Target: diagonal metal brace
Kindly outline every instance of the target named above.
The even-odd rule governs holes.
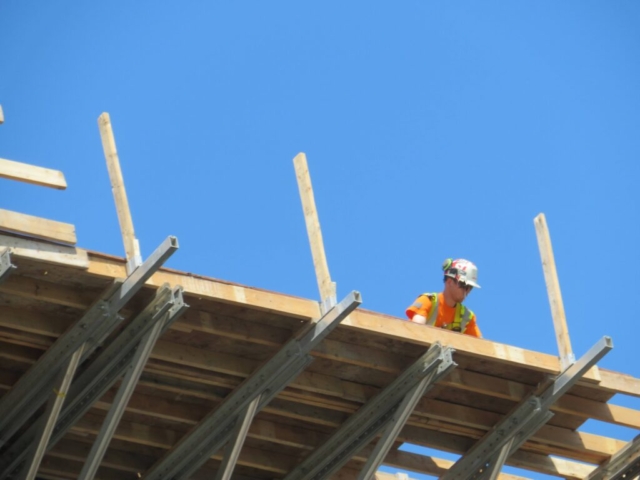
[[[501,469],[503,462],[554,415],[548,409],[565,393],[594,365],[607,353],[614,347],[611,338],[605,336],[580,359],[555,378],[542,385],[532,394],[526,398],[498,423],[442,476],[441,480],[487,479]],[[507,444],[511,444],[507,452],[501,452]],[[499,460],[502,464],[496,465]]]
[[[379,431],[394,420],[396,413],[401,417],[410,415],[406,408],[410,402],[405,402],[406,397],[424,378],[431,378],[430,384],[425,386],[422,392],[446,375],[456,366],[452,359],[452,349],[442,347],[438,342],[430,347],[428,351],[389,385],[350,417],[323,445],[318,448],[290,473],[286,476],[284,480],[319,480],[328,478],[350,460],[352,456],[372,440]],[[405,412],[398,412],[401,406],[405,408]]]
[[[640,435],[637,435],[634,439],[629,442],[621,449],[613,455],[610,459],[587,476],[584,480],[630,480],[640,475]]]
[[[93,361],[78,377],[71,385],[65,405],[59,417],[47,448],[52,448],[66,433],[91,407],[99,399],[103,396],[122,375],[133,359],[137,345],[146,332],[153,326],[155,321],[162,323],[164,332],[188,307],[183,300],[182,287],[171,288],[166,283],[156,293],[154,298]],[[38,435],[33,425],[16,440],[0,459],[0,480],[4,480],[19,468],[25,457],[25,451]]]
[[[257,396],[261,396],[258,411],[293,379],[310,361],[308,353],[347,317],[361,302],[360,294],[354,291],[327,312],[316,322],[310,323],[298,334],[283,346],[277,354],[259,368],[229,395],[223,401],[217,408],[208,415],[143,475],[143,480],[154,480],[185,479],[207,461],[211,454],[219,450],[229,440],[239,416]]]
[[[358,476],[358,480],[367,480],[375,478],[375,473],[384,460],[400,432],[404,426],[418,403],[425,393],[435,382],[437,378],[441,378],[446,372],[455,367],[455,363],[450,359],[452,350],[443,352],[446,357],[445,361],[439,365],[437,369],[434,369],[405,395],[392,417],[384,428],[382,435],[376,444],[365,465],[360,472]]]

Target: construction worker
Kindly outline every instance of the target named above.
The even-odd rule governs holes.
[[[473,288],[481,288],[477,283],[477,267],[470,261],[463,259],[446,259],[442,267],[444,274],[444,290],[439,293],[425,293],[419,296],[415,302],[406,310],[406,314],[411,322],[435,326],[481,338],[481,333],[476,323],[475,313],[461,304]]]

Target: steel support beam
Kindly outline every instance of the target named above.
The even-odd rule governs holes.
[[[318,321],[310,323],[281,348],[278,353],[258,369],[238,387],[224,399],[218,407],[208,415],[143,475],[143,479],[152,480],[186,479],[203,464],[228,441],[239,418],[256,397],[260,397],[258,411],[275,396],[312,361],[308,353],[326,337],[345,318],[361,303],[360,294],[354,291],[323,315]]]
[[[406,420],[410,412],[410,407],[416,403],[428,387],[450,372],[456,365],[452,359],[452,349],[443,347],[438,343],[434,343],[426,353],[382,391],[357,411],[321,446],[308,456],[305,460],[286,476],[284,480],[319,480],[329,478],[347,462],[361,449],[373,439],[378,432],[395,419]],[[390,438],[398,432],[391,428],[381,441],[386,445]],[[428,378],[427,385],[421,383]],[[384,448],[380,447],[380,455]],[[382,459],[376,457],[375,462]]]
[[[81,346],[70,358],[66,367],[61,372],[56,380],[56,387],[51,394],[44,414],[39,421],[37,427],[40,438],[37,442],[33,442],[27,454],[28,461],[23,468],[19,476],[20,480],[35,480],[38,469],[46,451],[47,446],[75,373],[80,361],[82,355],[83,347]]]
[[[91,348],[85,347],[81,362],[90,355],[100,340],[104,339],[122,319],[117,314],[132,297],[154,273],[178,248],[177,239],[169,236],[145,262],[121,283],[108,291],[104,296],[94,303],[78,322],[57,340],[0,400],[0,446],[4,445],[31,416],[46,402],[55,377],[63,366],[78,348],[87,342]]]
[[[433,369],[430,374],[423,379],[405,395],[396,411],[393,415],[384,429],[381,437],[376,444],[365,465],[358,476],[358,480],[369,480],[375,477],[375,473],[380,466],[417,404],[430,386],[434,383],[434,377],[439,374],[439,369]]]
[[[4,281],[12,272],[16,267],[11,263],[10,252],[10,248],[5,248],[0,255],[0,283]]]
[[[47,449],[51,449],[66,433],[91,407],[97,400],[101,398],[124,373],[133,360],[136,351],[136,347],[142,338],[156,322],[163,324],[163,332],[189,307],[184,303],[181,286],[171,289],[166,283],[156,293],[154,298],[145,309],[132,320],[123,330],[96,358],[78,377],[72,384],[67,395],[68,399],[56,424]],[[0,479],[5,480],[18,471],[25,459],[25,452],[37,437],[36,427],[32,426],[16,440],[0,459]]]
[[[113,402],[83,467],[79,477],[85,480],[93,480],[123,414],[156,342],[160,337],[165,328],[165,315],[161,314],[152,319],[153,326],[144,336],[137,347],[132,361],[127,368],[126,373]],[[174,314],[172,321],[176,318]]]
[[[585,480],[632,480],[640,475],[640,435],[638,435],[626,445],[612,456],[609,460],[592,472]]]
[[[226,446],[223,460],[221,465],[217,472],[215,480],[230,480],[238,458],[248,432],[251,422],[257,411],[260,401],[261,396],[258,396],[251,402],[236,424],[230,440]]]
[[[499,422],[442,476],[440,480],[454,480],[485,479],[501,469],[508,456],[516,450],[554,415],[548,409],[613,347],[611,338],[605,336],[580,359],[555,378],[551,379],[526,398],[508,415]],[[508,451],[501,452],[508,443],[510,445]]]

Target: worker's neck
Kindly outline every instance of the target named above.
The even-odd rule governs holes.
[[[450,307],[455,307],[457,303],[452,297],[450,292],[449,292],[445,289],[443,292],[443,297],[446,305]]]

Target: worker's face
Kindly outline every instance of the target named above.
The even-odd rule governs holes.
[[[447,281],[447,283],[450,283],[450,289],[453,299],[458,303],[462,303],[466,298],[468,294],[469,294],[473,287],[469,285],[467,285],[463,282],[459,282],[454,279],[450,278]]]

